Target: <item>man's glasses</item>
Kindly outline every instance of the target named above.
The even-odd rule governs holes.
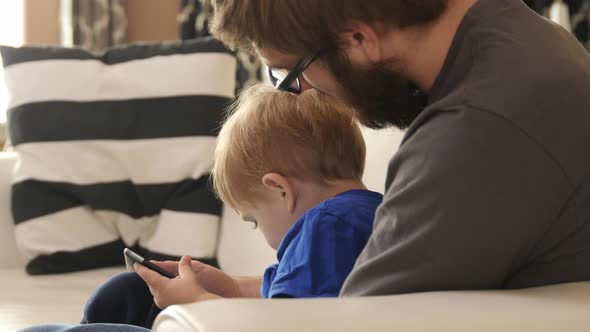
[[[316,60],[319,55],[319,51],[317,54],[311,57],[301,59],[291,70],[283,69],[275,69],[267,66],[267,73],[269,77],[272,84],[276,89],[293,93],[298,94],[302,93],[302,88],[300,78],[302,74],[314,60]]]

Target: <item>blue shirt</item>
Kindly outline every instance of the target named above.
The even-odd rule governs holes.
[[[366,190],[350,190],[322,202],[305,213],[289,230],[281,242],[277,252],[278,264],[271,265],[265,271],[261,287],[261,295],[266,298],[281,297],[336,297],[353,266],[358,256],[365,246],[371,233],[375,212],[382,199],[382,194]]]

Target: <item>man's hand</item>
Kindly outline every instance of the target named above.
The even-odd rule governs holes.
[[[199,283],[207,292],[223,297],[243,297],[244,295],[241,291],[237,280],[231,277],[224,272],[212,266],[193,260],[191,264],[192,269],[195,273]],[[179,262],[171,261],[158,262],[156,261],[150,261],[154,264],[174,275],[178,275],[179,267]]]
[[[191,261],[189,256],[183,256],[178,265],[178,270],[174,272],[179,275],[174,279],[169,279],[137,263],[133,265],[139,276],[145,281],[154,297],[154,302],[159,308],[164,309],[171,305],[189,303],[211,299],[220,298],[220,296],[212,294],[205,289],[199,280],[199,276],[200,272],[195,272],[191,265]]]

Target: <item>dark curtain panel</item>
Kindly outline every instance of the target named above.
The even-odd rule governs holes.
[[[127,27],[126,0],[61,0],[60,5],[61,16],[60,20],[62,44],[68,46],[78,46],[93,51],[100,51],[111,46],[126,42]]]
[[[203,10],[203,0],[182,0],[179,15],[179,31],[181,40],[191,39],[210,35],[207,25],[206,14]],[[238,91],[261,81],[261,69],[262,65],[260,61],[257,57],[249,55],[243,52],[238,51],[236,54],[238,65],[238,70],[236,74]]]
[[[590,50],[590,0],[563,0],[568,5],[571,16],[572,31],[584,46]],[[525,3],[540,14],[542,15],[546,15],[548,9],[555,0],[525,0]]]

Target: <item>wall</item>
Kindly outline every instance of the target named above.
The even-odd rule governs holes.
[[[128,12],[128,39],[130,42],[137,41],[147,41],[174,40],[178,37],[176,15],[180,4],[180,0],[127,0]],[[59,16],[59,0],[24,0],[25,25],[24,32],[24,40],[25,44],[39,44],[56,45],[60,43]]]
[[[127,0],[128,10],[128,41],[148,41],[171,40],[178,39],[177,15],[180,5],[180,0]]]
[[[59,44],[59,0],[24,0],[24,44],[45,44],[52,45]]]

